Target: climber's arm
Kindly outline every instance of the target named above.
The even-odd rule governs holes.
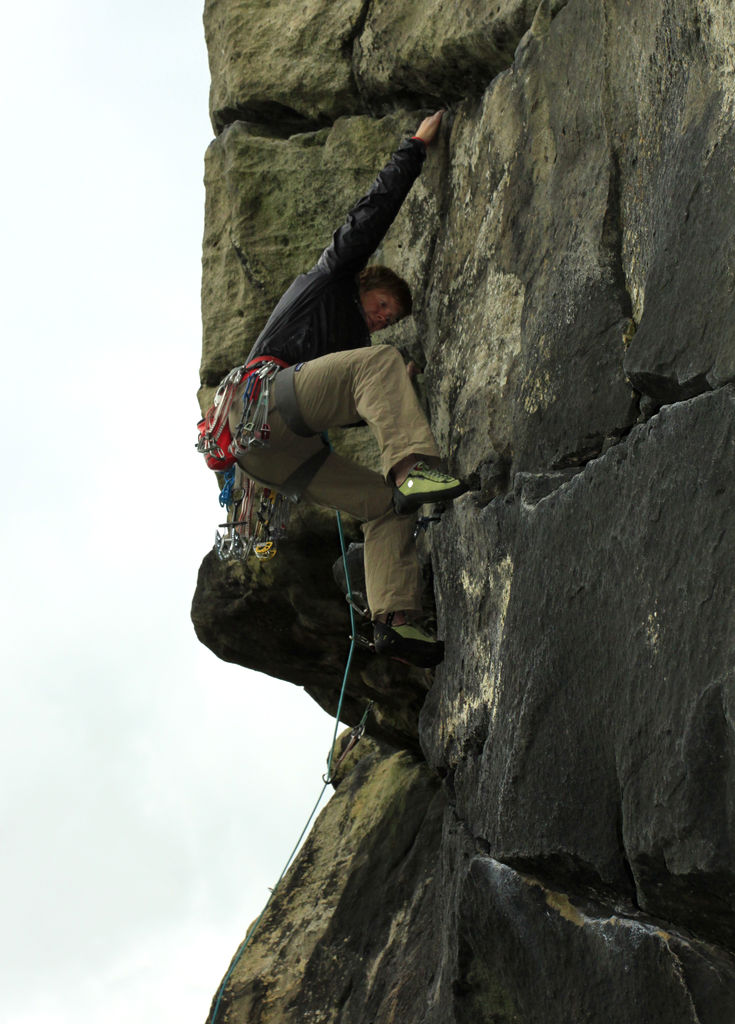
[[[426,148],[436,136],[443,111],[439,111],[422,121],[414,136],[404,141],[381,172],[368,192],[351,210],[346,221],[335,233],[331,244],[322,254],[317,266],[330,273],[344,272],[356,275],[364,266],[381,241],[397,214],[420,170],[426,155]]]

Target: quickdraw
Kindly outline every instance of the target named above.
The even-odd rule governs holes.
[[[417,516],[416,525],[413,534],[413,539],[416,541],[422,530],[426,532],[431,524],[441,521],[441,515],[434,514],[434,515]]]
[[[234,464],[234,457],[229,450],[232,438],[228,422],[229,414],[235,392],[241,381],[245,371],[245,366],[237,366],[220,383],[214,397],[213,404],[198,424],[198,438],[195,446],[197,451],[203,455],[209,468],[218,471],[224,471]]]
[[[199,421],[196,448],[204,457],[209,468],[226,474],[220,497],[220,505],[227,510],[227,519],[216,532],[214,547],[219,560],[246,559],[252,554],[264,561],[273,558],[277,552],[277,541],[285,535],[291,501],[285,495],[266,488],[261,489],[253,481],[247,480],[243,486],[235,488],[236,460],[247,452],[251,446],[267,446],[270,436],[270,428],[268,420],[271,386],[278,372],[289,365],[276,357],[260,356],[230,371],[217,388],[212,405],[203,419]],[[233,437],[229,424],[230,413],[237,390],[243,382],[242,413]],[[253,513],[256,491],[261,492],[257,512]]]
[[[256,512],[255,507],[256,492],[260,489],[253,481],[247,478],[241,490],[237,490],[232,481],[227,481],[222,493],[227,493],[228,520],[220,525],[216,533],[214,549],[221,562],[233,559],[246,560],[252,553],[260,562],[269,560],[276,556],[278,541],[285,536],[292,503],[284,495],[267,488],[261,490]]]
[[[242,397],[243,412],[230,446],[230,452],[236,458],[246,453],[250,446],[267,446],[270,436],[270,427],[268,421],[271,385],[282,366],[280,362],[268,361],[248,373]]]
[[[352,750],[362,738],[365,733],[367,720],[374,703],[371,699],[367,704],[361,721],[351,731],[348,737],[347,742],[340,756],[333,765],[329,765],[327,773],[321,777],[326,784],[332,780],[334,772],[347,757]]]

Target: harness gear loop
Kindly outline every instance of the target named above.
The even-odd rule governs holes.
[[[213,404],[198,425],[198,437],[195,448],[204,456],[209,468],[220,472],[230,468],[236,457],[251,444],[266,444],[270,433],[267,421],[267,415],[270,381],[279,368],[285,368],[288,364],[274,356],[259,356],[240,366],[233,368],[220,383],[215,394]],[[245,378],[246,384],[243,393],[243,415],[235,437],[230,434],[229,416],[235,393]],[[263,398],[259,401],[262,380],[267,381]],[[242,444],[241,438],[247,442]]]

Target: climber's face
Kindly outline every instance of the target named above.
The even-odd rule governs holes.
[[[383,289],[371,289],[360,293],[360,299],[369,330],[372,333],[383,329],[398,321],[403,315],[403,311],[397,299],[390,292]]]

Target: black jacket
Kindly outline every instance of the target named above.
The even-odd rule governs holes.
[[[332,352],[370,345],[370,335],[359,300],[357,277],[389,228],[420,171],[426,154],[425,144],[419,139],[407,139],[402,143],[364,197],[352,208],[345,223],[339,228],[313,268],[296,279],[281,298],[256,341],[247,361],[261,355],[272,355],[290,364],[307,361]]]

